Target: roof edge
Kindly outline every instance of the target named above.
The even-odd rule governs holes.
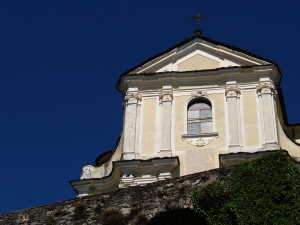
[[[163,51],[151,57],[135,66],[121,74],[118,80],[116,87],[117,90],[119,90],[118,87],[120,83],[120,78],[145,64],[158,57],[164,54],[165,54],[175,48],[177,48],[193,40],[198,38],[208,42],[228,48],[242,53],[253,57],[270,63],[270,64],[274,64],[276,66],[279,73],[282,74],[281,70],[278,64],[278,63],[275,62],[267,58],[261,56],[257,54],[240,48],[232,45],[221,42],[202,36],[195,35],[182,41]],[[281,81],[281,77],[279,83],[280,86]]]

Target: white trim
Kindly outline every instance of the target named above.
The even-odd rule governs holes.
[[[212,99],[212,98],[209,97],[208,94],[207,95],[200,97],[194,97],[192,96],[186,101],[185,106],[185,114],[184,112],[185,123],[184,130],[186,135],[188,133],[187,128],[187,109],[190,102],[195,101],[198,99],[200,100],[203,99],[209,101],[211,103],[212,111],[212,118],[213,128],[213,132],[216,132],[216,129],[214,120],[215,116],[215,112],[214,109],[215,105]],[[197,90],[199,90],[198,88]],[[191,93],[190,94],[191,96]]]
[[[242,115],[240,104],[241,100],[240,99],[241,95],[241,91],[239,95],[238,93],[236,98],[237,102],[237,110],[238,124],[238,128],[239,132],[238,130],[239,136],[239,144],[242,151],[243,148],[243,141],[242,132],[241,117],[241,113]]]
[[[142,96],[142,102],[140,108],[141,106],[140,111],[140,127],[139,142],[139,156],[142,155],[142,151],[143,149],[142,150],[143,144],[142,146],[143,139],[143,135],[142,135],[144,132],[143,122],[144,118],[144,103],[145,99],[143,95]]]
[[[161,148],[161,144],[162,136],[161,138],[162,130],[162,120],[163,106],[160,102],[159,98],[158,96],[158,101],[156,105],[157,106],[159,107],[159,111],[158,109],[159,114],[157,126],[158,136],[159,134],[158,139],[157,147],[158,145],[158,147],[156,151],[156,155],[157,154],[160,152]]]
[[[226,149],[228,153],[229,151],[229,124],[228,115],[229,117],[228,113],[229,115],[228,111],[228,107],[227,100],[225,92],[225,87],[223,90],[223,97],[225,118],[225,123],[226,129],[225,127],[226,136],[225,141],[226,139]]]
[[[173,98],[171,106],[171,111],[172,109],[171,116],[171,144],[170,142],[171,148],[171,156],[173,156],[173,152],[175,151],[175,110],[176,108],[175,97],[173,94]]]
[[[242,143],[244,150],[246,147],[246,142],[245,131],[246,133],[245,129],[245,125],[244,108],[244,94],[242,94],[248,91],[242,90],[241,89],[240,100],[240,113],[241,129],[241,133]]]

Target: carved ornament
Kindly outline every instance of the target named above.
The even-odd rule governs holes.
[[[260,83],[256,88],[257,92],[261,94],[274,93],[275,93],[276,96],[277,93],[276,88],[273,83]]]
[[[207,92],[205,91],[198,90],[200,91],[196,91],[191,93],[192,97],[200,97],[207,96]]]
[[[207,145],[211,142],[217,137],[219,136],[211,136],[209,137],[205,137],[189,138],[182,138],[182,140],[186,140],[188,144],[190,144],[194,146],[201,147]]]
[[[240,87],[239,89],[237,85],[233,86],[226,86],[225,91],[225,93],[227,97],[231,97],[239,95],[241,92]]]
[[[124,96],[124,101],[123,105],[134,104],[140,103],[142,100],[142,98],[140,94],[138,92],[137,94],[131,93],[127,93],[125,97]]]
[[[92,178],[91,174],[92,172],[95,168],[91,165],[87,165],[83,167],[82,171],[83,171],[80,177],[81,180],[85,179],[89,179]]]
[[[172,101],[173,99],[173,95],[172,91],[162,91],[161,89],[161,92],[159,94],[160,103],[168,101]]]

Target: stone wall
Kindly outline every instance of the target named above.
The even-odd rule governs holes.
[[[149,220],[159,213],[169,209],[182,208],[192,208],[191,195],[194,188],[199,188],[208,182],[215,179],[221,175],[227,175],[230,171],[230,167],[221,168],[173,179],[148,184],[145,186],[138,186],[120,189],[104,194],[83,197],[38,207],[13,212],[6,214],[0,215],[0,223],[5,225],[14,224],[42,225],[69,224],[81,225],[90,224],[103,224],[102,220],[104,213],[107,209],[112,207],[118,209],[126,218],[126,224],[137,224],[135,219],[140,213]]]

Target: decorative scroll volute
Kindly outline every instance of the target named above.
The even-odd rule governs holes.
[[[194,97],[194,98],[207,96],[207,93],[208,92],[199,90],[191,93],[192,97]]]
[[[127,93],[125,97],[124,96],[124,101],[123,105],[126,106],[129,104],[140,104],[140,103],[142,100],[142,98],[140,94],[139,93],[133,94],[135,93]]]
[[[226,86],[225,91],[226,97],[233,97],[238,96],[241,92],[240,88],[236,85],[231,85],[233,86]]]
[[[218,138],[218,136],[212,136],[210,137],[206,137],[190,138],[182,138],[183,142],[185,139],[189,145],[190,144],[194,146],[201,147],[207,145],[211,142],[216,138]]]
[[[273,83],[259,83],[259,84],[256,88],[256,90],[259,95],[264,94],[274,94],[276,97],[277,93],[276,88]]]
[[[173,95],[172,91],[165,91],[161,90],[160,94],[159,92],[159,97],[160,103],[165,102],[169,102],[173,100]]]

